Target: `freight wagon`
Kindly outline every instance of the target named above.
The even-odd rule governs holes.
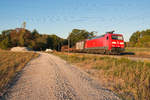
[[[76,43],[76,51],[81,52],[96,53],[112,54],[118,54],[124,51],[125,48],[123,36],[122,34],[115,34],[113,33],[114,31],[110,32],[107,32],[106,34],[99,36],[89,39],[82,41]]]

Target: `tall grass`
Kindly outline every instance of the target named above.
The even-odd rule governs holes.
[[[28,52],[14,52],[4,51],[0,51],[0,92],[3,92],[6,87],[8,84],[16,74],[18,72],[22,69],[25,65],[26,64],[33,58],[37,57],[38,55],[39,54]]]
[[[77,64],[79,66],[84,69],[96,70],[96,73],[91,75],[98,76],[100,80],[105,77],[105,83],[104,83],[106,87],[109,86],[109,90],[110,89],[118,94],[122,99],[127,100],[150,100],[150,62],[147,62],[135,61],[124,58],[121,58],[103,57],[93,55],[73,54],[67,55],[64,53],[55,53],[55,54],[68,61],[71,63]]]
[[[131,52],[136,54],[133,56],[139,57],[143,57],[150,58],[150,48],[141,48],[131,47],[127,47],[125,50],[125,52],[130,52],[131,54]]]
[[[150,50],[150,48],[143,48],[131,47],[127,47],[124,49],[128,52],[149,52]]]

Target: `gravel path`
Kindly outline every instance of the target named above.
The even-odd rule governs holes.
[[[108,90],[104,88],[95,80],[89,77],[86,73],[75,67],[71,65],[70,65],[60,58],[50,54],[42,53],[41,52],[40,57],[39,57],[31,61],[23,70],[18,79],[14,84],[9,90],[7,94],[6,93],[2,100],[119,100],[119,99],[115,94]]]

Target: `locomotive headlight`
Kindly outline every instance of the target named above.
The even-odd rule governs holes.
[[[116,44],[116,42],[112,42],[112,44]]]
[[[124,42],[120,42],[120,44],[124,44]]]

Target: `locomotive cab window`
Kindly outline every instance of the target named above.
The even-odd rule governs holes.
[[[116,35],[112,35],[112,39],[117,40],[123,40],[123,37],[121,36]]]
[[[107,35],[106,39],[108,40],[109,39]]]

